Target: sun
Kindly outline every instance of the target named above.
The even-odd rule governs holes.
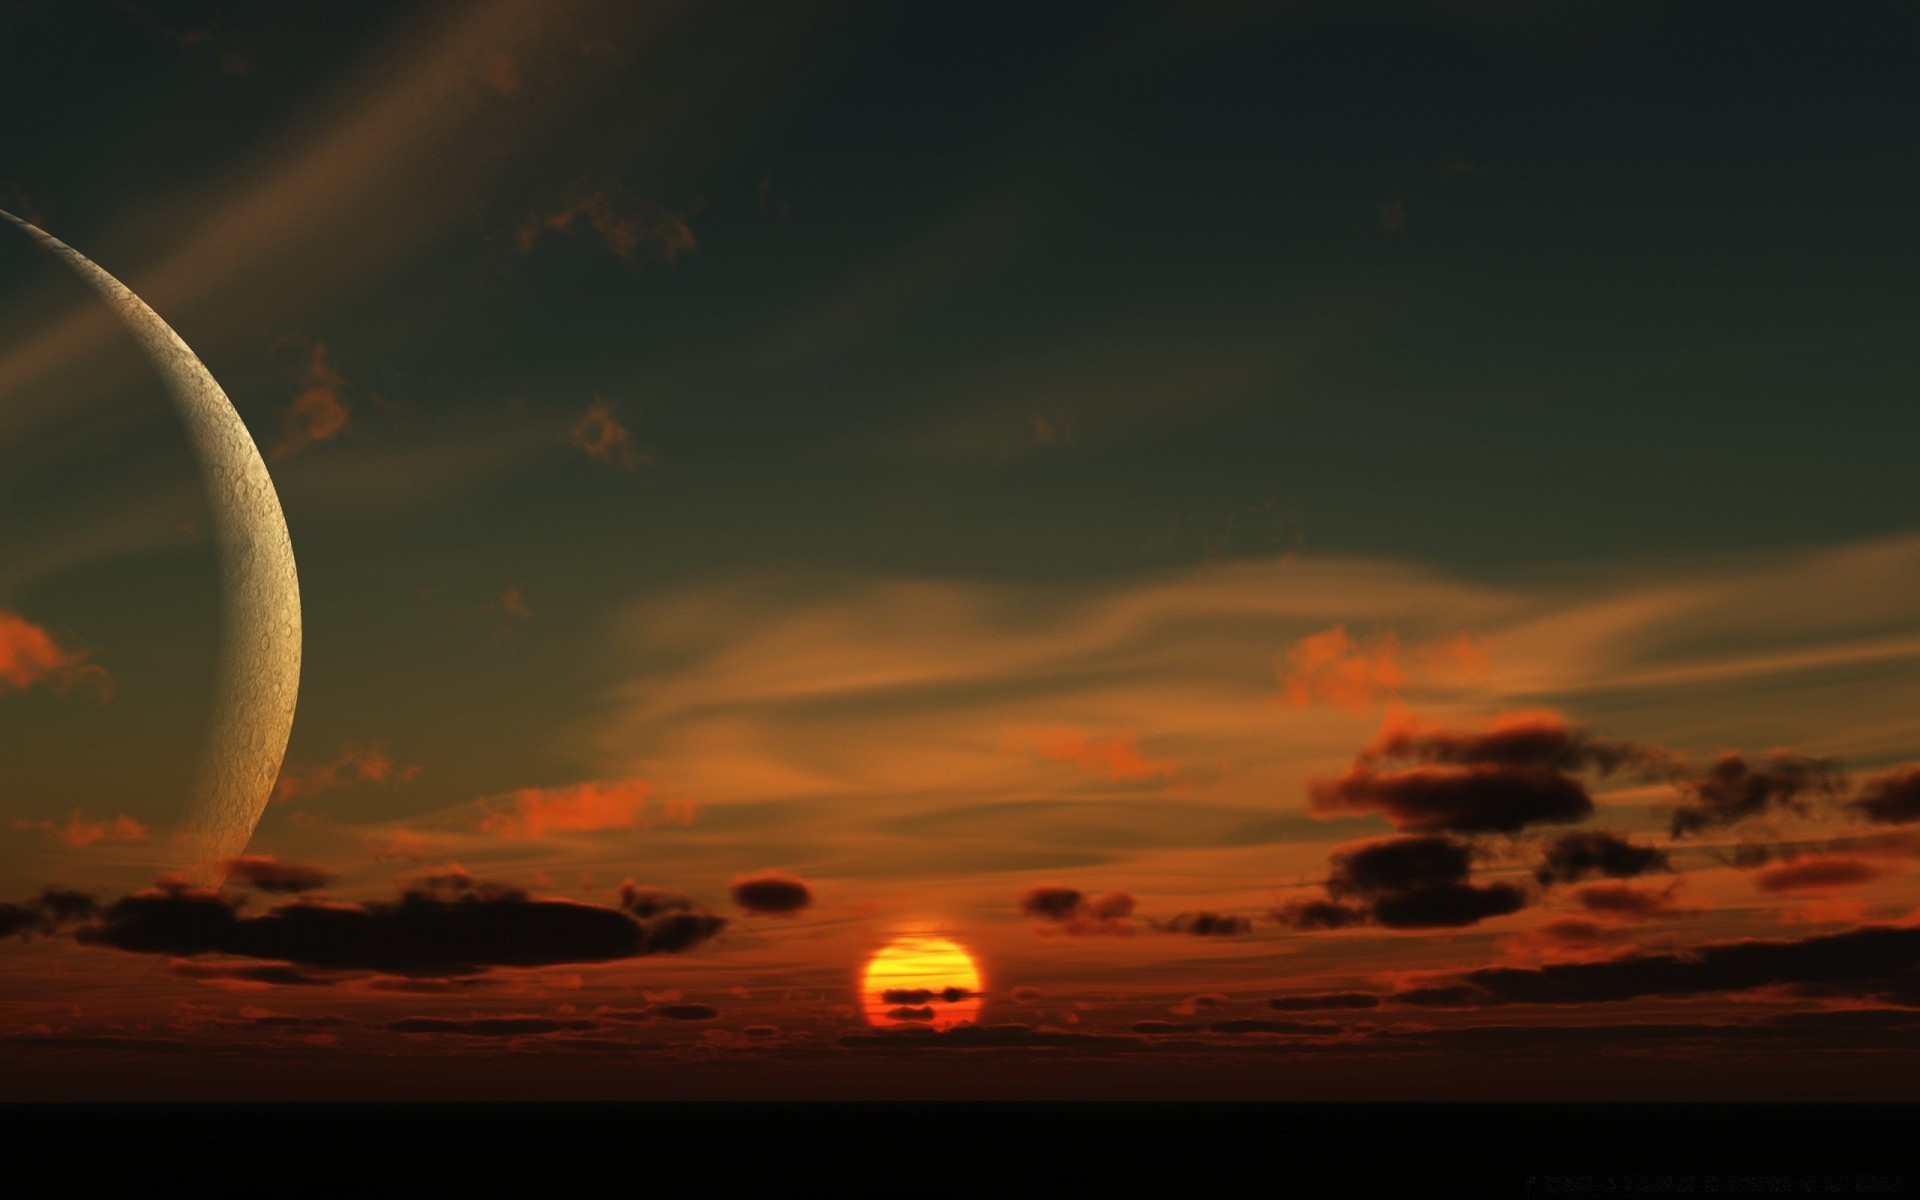
[[[903,934],[874,954],[865,968],[861,990],[861,1005],[868,1022],[879,1029],[909,1024],[943,1031],[964,1023],[977,1023],[983,1003],[981,974],[971,953],[950,938],[929,934]]]

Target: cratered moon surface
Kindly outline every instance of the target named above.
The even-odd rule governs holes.
[[[207,492],[220,569],[221,635],[208,743],[196,773],[186,824],[191,871],[200,882],[217,884],[224,878],[228,862],[243,851],[270,797],[285,754],[295,709],[301,660],[301,617],[295,559],[278,497],[260,451],[224,391],[186,343],[138,296],[86,257],[27,222],[0,211],[68,265],[104,298],[153,362],[187,429]]]

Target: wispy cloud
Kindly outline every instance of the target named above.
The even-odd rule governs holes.
[[[618,469],[629,469],[651,461],[651,456],[639,449],[632,432],[617,416],[615,406],[602,398],[596,396],[588,409],[569,429],[569,442],[593,460]]]
[[[698,250],[698,243],[687,213],[676,211],[661,203],[634,196],[623,189],[609,188],[590,191],[546,211],[532,214],[515,230],[514,241],[521,253],[530,253],[547,235],[590,231],[608,251],[630,264],[646,258],[669,264]]]
[[[538,841],[556,834],[591,833],[645,829],[661,821],[691,824],[695,810],[693,802],[684,798],[658,798],[652,785],[638,778],[587,782],[559,788],[523,788],[500,800],[487,802],[477,822],[479,830],[502,839],[514,841]]]
[[[63,646],[48,630],[11,611],[0,609],[0,693],[40,687],[63,693],[79,689],[91,690],[102,703],[113,695],[116,684],[105,668],[91,661],[93,652]]]
[[[280,412],[281,435],[268,454],[272,461],[279,462],[310,446],[332,440],[347,431],[353,409],[345,396],[350,386],[334,365],[330,348],[316,341],[307,345],[300,374],[300,391]]]
[[[40,833],[65,846],[78,849],[96,845],[141,845],[147,842],[150,832],[147,825],[125,814],[103,819],[91,819],[76,810],[61,820],[16,818],[11,821],[12,828],[19,831]]]
[[[273,795],[274,801],[283,803],[309,799],[359,783],[382,785],[409,781],[417,777],[421,769],[418,765],[397,765],[380,743],[360,745],[348,743],[332,759],[313,764],[287,764],[276,783]]]

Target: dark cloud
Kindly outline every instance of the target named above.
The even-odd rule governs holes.
[[[902,1021],[931,1021],[934,1017],[934,1010],[929,1006],[900,1006],[886,1010],[884,1015],[889,1018]]]
[[[694,907],[692,898],[682,893],[635,884],[631,879],[622,883],[619,889],[619,906],[633,915],[644,920],[669,913],[693,911]]]
[[[1557,963],[1534,967],[1492,967],[1469,971],[1449,986],[1411,989],[1393,994],[1402,1003],[1442,1007],[1459,1007],[1516,1003],[1571,1005],[1628,1000],[1642,997],[1734,993],[1776,986],[1821,985],[1845,995],[1900,998],[1902,1002],[1920,1004],[1920,927],[1879,925],[1788,941],[1748,940],[1705,944],[1682,952],[1643,954],[1592,962]]]
[[[1535,877],[1543,885],[1573,883],[1597,876],[1613,878],[1632,878],[1658,870],[1671,870],[1667,854],[1659,848],[1638,845],[1611,833],[1596,831],[1579,831],[1563,835],[1546,847],[1542,864],[1535,870]]]
[[[684,950],[709,939],[726,926],[725,918],[683,909],[660,908],[644,919],[632,911],[562,900],[534,899],[516,888],[483,883],[452,873],[429,877],[404,890],[399,902],[346,904],[299,901],[250,917],[240,911],[245,900],[169,883],[117,900],[74,933],[78,941],[132,952],[191,957],[208,954],[284,962],[305,967],[421,976],[473,974],[495,967],[529,967],[607,961]]]
[[[581,1018],[565,1019],[523,1016],[465,1018],[411,1017],[390,1022],[387,1026],[390,1031],[411,1034],[450,1034],[479,1037],[508,1037],[584,1031],[598,1028],[598,1022]]]
[[[1864,858],[1853,856],[1823,856],[1796,859],[1768,867],[1758,873],[1754,883],[1761,890],[1776,893],[1807,891],[1821,891],[1858,886],[1884,875],[1884,868]]]
[[[1471,874],[1471,849],[1466,843],[1442,836],[1417,836],[1383,839],[1338,849],[1331,855],[1331,874],[1326,888],[1333,897],[1372,897],[1417,886],[1464,882]]]
[[[1852,806],[1871,821],[1883,823],[1903,823],[1920,821],[1920,763],[1868,778],[1863,784]]]
[[[50,935],[67,926],[91,917],[96,910],[95,900],[85,893],[48,886],[36,899],[18,903],[0,903],[0,938],[33,934]]]
[[[329,877],[320,867],[303,864],[282,862],[271,856],[249,855],[230,860],[227,865],[229,880],[267,893],[296,893],[319,889],[325,886]]]
[[[1135,898],[1127,892],[1112,891],[1096,895],[1084,893],[1078,889],[1058,885],[1042,884],[1030,888],[1018,898],[1019,908],[1026,917],[1059,926],[1063,931],[1078,935],[1131,932],[1129,920],[1135,908]]]
[[[1483,919],[1515,912],[1527,904],[1527,891],[1511,883],[1471,884],[1471,846],[1447,836],[1426,835],[1380,839],[1334,850],[1325,901],[1296,901],[1276,914],[1285,923],[1296,929],[1332,928],[1371,921],[1390,928],[1433,928],[1472,925]]]
[[[339,1028],[351,1026],[354,1022],[342,1017],[318,1015],[312,1016],[272,1013],[248,1015],[243,1013],[242,1020],[251,1025],[273,1028],[314,1029]]]
[[[1167,925],[1168,931],[1196,936],[1236,936],[1251,932],[1252,922],[1249,917],[1204,911],[1177,914]]]
[[[1080,890],[1068,887],[1052,885],[1035,885],[1022,895],[1018,902],[1022,913],[1031,918],[1055,921],[1064,921],[1076,915],[1081,909],[1085,901],[1085,896]]]
[[[1581,782],[1551,767],[1493,765],[1425,765],[1384,772],[1358,762],[1337,779],[1313,781],[1309,787],[1309,807],[1317,816],[1379,812],[1404,833],[1514,833],[1536,824],[1577,822],[1593,814],[1593,803]]]
[[[952,986],[939,990],[917,988],[887,989],[882,991],[881,998],[884,1003],[902,1005],[924,1005],[936,999],[951,1004],[975,997],[978,993]]]
[[[1364,924],[1370,915],[1365,908],[1355,907],[1324,899],[1297,899],[1286,902],[1274,911],[1275,918],[1288,927],[1302,931],[1329,930]]]
[[[1658,890],[1651,890],[1620,882],[1592,884],[1581,888],[1577,894],[1581,904],[1590,911],[1617,918],[1642,919],[1673,911],[1677,908],[1672,887]]]
[[[1207,1026],[1210,1032],[1226,1034],[1275,1034],[1321,1036],[1333,1035],[1342,1032],[1342,1026],[1331,1022],[1305,1022],[1255,1018],[1242,1018],[1215,1022]]]
[[[1375,1009],[1381,1004],[1381,997],[1374,993],[1351,991],[1347,992],[1313,993],[1270,998],[1268,1002],[1269,1006],[1278,1011],[1293,1012],[1344,1009]]]
[[[651,1006],[654,1014],[665,1019],[683,1021],[699,1021],[715,1019],[720,1015],[717,1009],[707,1004],[687,1002],[689,1003],[670,1003]]]
[[[1134,1022],[1130,1027],[1133,1033],[1145,1035],[1190,1034],[1198,1032],[1199,1027],[1192,1023],[1153,1019]]]
[[[1361,761],[1398,760],[1417,763],[1512,768],[1542,768],[1563,773],[1591,769],[1605,776],[1630,765],[1665,762],[1665,754],[1659,750],[1626,742],[1600,740],[1555,713],[1523,712],[1501,716],[1481,730],[1462,730],[1423,726],[1409,719],[1391,719],[1360,755]]]
[[[776,874],[763,874],[734,880],[730,886],[730,896],[737,906],[751,913],[766,915],[791,915],[806,909],[812,903],[812,893],[808,884],[797,878]]]
[[[230,981],[266,984],[276,986],[333,986],[364,976],[350,972],[317,972],[286,964],[231,964],[178,961],[171,966],[172,973],[179,977],[207,981]]]
[[[1473,925],[1484,919],[1511,914],[1526,906],[1527,895],[1524,889],[1510,883],[1498,882],[1484,885],[1446,884],[1414,888],[1376,898],[1372,903],[1373,918],[1387,928],[1435,928]]]
[[[1674,809],[1671,819],[1671,832],[1677,837],[1735,823],[1780,809],[1804,815],[1815,800],[1837,797],[1845,780],[1836,762],[1777,751],[1756,765],[1740,754],[1723,754],[1704,770],[1680,778],[1678,785],[1687,801]]]

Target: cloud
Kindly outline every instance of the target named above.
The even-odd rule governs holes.
[[[387,753],[383,744],[375,743],[363,746],[349,743],[343,745],[334,758],[323,763],[303,765],[290,764],[284,767],[275,785],[273,796],[275,803],[309,799],[359,783],[382,785],[415,779],[421,770],[417,765],[399,766]]]
[[[1130,919],[1136,904],[1133,896],[1119,890],[1092,896],[1072,887],[1042,884],[1030,888],[1017,900],[1021,912],[1031,919],[1047,923],[1063,932],[1076,936],[1131,933],[1133,929]]]
[[[1524,888],[1503,881],[1479,886],[1470,882],[1472,849],[1467,843],[1446,836],[1426,835],[1373,840],[1335,849],[1331,856],[1326,901],[1295,901],[1275,914],[1284,923],[1297,930],[1330,929],[1372,921],[1388,928],[1434,928],[1466,926],[1521,910],[1529,899]]]
[[[1873,925],[1791,941],[1749,940],[1711,943],[1672,953],[1636,954],[1601,961],[1549,964],[1537,967],[1489,967],[1464,973],[1455,984],[1433,989],[1408,989],[1393,996],[1401,1002],[1455,1007],[1515,1003],[1570,1005],[1623,1001],[1643,997],[1745,992],[1768,987],[1811,984],[1856,996],[1895,997],[1908,1004],[1920,1003],[1920,926]]]
[[[228,880],[268,893],[297,893],[323,888],[329,879],[327,873],[319,867],[305,864],[283,862],[271,856],[261,855],[247,855],[230,860],[227,865]]]
[[[327,346],[316,341],[308,347],[300,378],[300,390],[281,412],[281,436],[268,452],[270,461],[279,462],[311,446],[332,440],[347,431],[351,416],[351,406],[344,396],[350,385],[334,366]]]
[[[1384,772],[1357,763],[1337,779],[1312,781],[1309,786],[1309,811],[1324,818],[1349,813],[1379,813],[1404,832],[1515,833],[1533,824],[1578,822],[1592,815],[1593,804],[1583,784],[1559,771],[1541,767],[1477,766],[1423,766]]]
[[[253,917],[242,913],[243,899],[169,882],[116,900],[74,933],[80,942],[132,952],[191,958],[202,955],[274,961],[303,967],[426,976],[477,974],[496,967],[530,967],[611,961],[686,950],[713,937],[725,927],[726,919],[685,909],[663,910],[646,919],[626,910],[563,900],[533,898],[513,887],[476,881],[458,871],[423,878],[404,889],[398,902],[345,903],[298,900]]]
[[[793,915],[807,908],[812,902],[812,891],[806,881],[776,873],[737,878],[729,885],[730,896],[738,907],[756,914]]]
[[[1404,230],[1406,223],[1406,202],[1404,196],[1396,194],[1393,198],[1376,206],[1377,213],[1382,229],[1389,234],[1398,233]]]
[[[1129,728],[1107,738],[1092,737],[1080,730],[1068,728],[1050,728],[1030,731],[1026,737],[1034,751],[1050,761],[1069,763],[1096,777],[1116,782],[1134,782],[1166,777],[1176,769],[1171,760],[1145,758],[1140,750],[1136,733]]]
[[[1555,712],[1524,710],[1499,715],[1479,729],[1457,729],[1424,724],[1405,712],[1389,714],[1373,741],[1360,751],[1361,762],[1397,760],[1428,764],[1514,768],[1542,768],[1565,772],[1592,769],[1605,776],[1634,764],[1665,763],[1663,752],[1631,743],[1601,740]]]
[[[1323,899],[1294,899],[1276,909],[1274,915],[1282,924],[1299,931],[1314,931],[1338,929],[1366,923],[1370,914],[1366,908]]]
[[[1404,832],[1515,833],[1534,824],[1578,822],[1593,814],[1593,803],[1584,785],[1569,772],[1590,768],[1605,776],[1628,764],[1663,759],[1656,752],[1635,745],[1600,741],[1553,713],[1522,711],[1499,716],[1482,728],[1465,730],[1423,725],[1404,713],[1391,714],[1343,776],[1309,783],[1309,810],[1318,816],[1378,812]],[[1395,761],[1417,764],[1399,769],[1384,769],[1378,764]]]
[[[34,934],[49,935],[64,927],[91,917],[97,909],[93,898],[84,893],[49,886],[37,898],[21,903],[10,902],[0,903],[0,938]]]
[[[641,255],[671,264],[681,255],[694,253],[699,245],[686,215],[656,202],[639,198],[616,188],[591,191],[550,211],[529,216],[515,232],[515,241],[521,253],[528,253],[548,234],[587,230],[598,236],[604,248],[631,264]]]
[[[1318,701],[1359,713],[1371,710],[1384,698],[1395,696],[1408,680],[1400,655],[1397,640],[1386,634],[1369,645],[1356,644],[1340,625],[1302,639],[1289,650],[1280,678],[1283,694],[1293,707],[1306,707]]]
[[[569,428],[568,436],[569,443],[583,451],[593,460],[620,469],[629,469],[652,461],[650,456],[639,449],[631,431],[615,414],[615,406],[604,399],[596,396],[585,413]]]
[[[349,972],[317,971],[285,964],[249,964],[215,963],[182,960],[172,963],[171,970],[175,976],[220,985],[236,985],[253,988],[282,987],[331,987],[365,976]],[[467,982],[478,984],[482,980],[472,979]]]
[[[1344,1032],[1343,1026],[1330,1022],[1306,1022],[1257,1018],[1237,1018],[1212,1023],[1207,1027],[1209,1032],[1234,1035],[1259,1034],[1271,1034],[1305,1036],[1331,1036]]]
[[[68,847],[77,849],[97,845],[138,845],[147,843],[150,831],[148,826],[125,814],[98,820],[88,818],[75,809],[63,820],[13,818],[10,825],[16,830],[38,832]]]
[[[947,1003],[956,1003],[977,997],[978,993],[963,988],[951,986],[940,990],[920,988],[899,988],[882,990],[881,997],[882,1003],[902,1005],[926,1005],[935,1000]]]
[[[1464,635],[1406,648],[1388,631],[1361,642],[1351,637],[1342,624],[1296,641],[1283,660],[1279,672],[1282,695],[1290,706],[1302,709],[1318,702],[1358,714],[1370,711],[1384,701],[1396,698],[1415,673],[1441,677],[1485,674],[1488,667],[1485,645]]]
[[[531,620],[534,616],[533,609],[526,599],[521,585],[514,585],[505,589],[496,596],[493,602],[505,616],[522,620]]]
[[[1161,1019],[1148,1019],[1135,1022],[1129,1027],[1133,1033],[1145,1035],[1190,1034],[1198,1032],[1199,1026],[1189,1022],[1180,1022]]]
[[[1920,764],[1907,766],[1869,778],[1863,784],[1853,804],[1858,811],[1872,821],[1883,823],[1900,823],[1920,821]]]
[[[1422,887],[1379,897],[1372,902],[1373,918],[1387,928],[1435,928],[1473,925],[1484,919],[1512,914],[1526,906],[1527,895],[1524,889],[1510,883],[1496,882],[1487,885],[1449,884]]]
[[[1803,815],[1814,800],[1836,797],[1844,783],[1837,763],[1776,750],[1758,765],[1737,753],[1722,754],[1707,768],[1679,779],[1680,791],[1692,801],[1676,807],[1671,816],[1671,832],[1676,837],[1738,822],[1780,809]]]
[[[1414,836],[1374,840],[1336,849],[1330,857],[1332,870],[1326,889],[1335,898],[1355,896],[1370,897],[1414,887],[1466,881],[1471,872],[1471,846],[1446,836]]]
[[[1577,894],[1580,903],[1589,911],[1616,918],[1641,920],[1679,910],[1674,887],[1657,890],[1642,888],[1625,883],[1596,883],[1581,888]]]
[[[103,703],[115,693],[115,683],[104,667],[89,661],[94,652],[63,647],[46,629],[9,610],[0,609],[0,694],[10,691],[23,691],[39,685],[62,695],[78,688],[89,690]]]
[[[410,1017],[388,1022],[386,1029],[405,1034],[450,1034],[473,1037],[508,1037],[584,1031],[600,1028],[600,1022],[582,1018],[555,1018],[532,1016],[501,1016],[468,1018]]]
[[[935,1011],[929,1006],[898,1006],[885,1010],[883,1015],[890,1019],[898,1021],[906,1021],[929,1022],[935,1018]]]
[[[1611,935],[1609,927],[1591,919],[1579,917],[1560,917],[1549,921],[1530,931],[1528,937],[1534,944],[1548,948],[1560,955],[1591,951],[1605,944]],[[1509,945],[1525,945],[1524,941],[1509,943]]]
[[[665,1019],[683,1021],[700,1021],[716,1019],[720,1015],[717,1009],[709,1005],[701,1003],[683,1002],[654,1005],[650,1010],[656,1015]]]
[[[654,788],[642,779],[587,782],[560,788],[521,788],[506,799],[504,808],[497,805],[479,817],[480,830],[506,840],[537,841],[553,834],[585,833],[648,829],[662,819],[690,825],[694,811],[691,801],[680,799],[653,800]]]
[[[1252,929],[1252,920],[1244,916],[1206,911],[1180,913],[1167,923],[1167,931],[1199,937],[1220,936],[1236,936],[1249,933]]]
[[[1822,892],[1859,886],[1886,874],[1886,868],[1863,857],[1830,855],[1799,858],[1770,866],[1760,871],[1754,881],[1760,890],[1773,893]]]
[[[1277,1011],[1291,1012],[1329,1010],[1357,1010],[1378,1008],[1382,998],[1376,993],[1352,991],[1341,992],[1311,993],[1269,998],[1268,1005]]]
[[[1631,878],[1659,870],[1671,870],[1667,853],[1656,847],[1636,845],[1614,834],[1600,831],[1580,831],[1563,835],[1545,848],[1543,862],[1535,871],[1535,878],[1543,885],[1578,882],[1596,876]]]

